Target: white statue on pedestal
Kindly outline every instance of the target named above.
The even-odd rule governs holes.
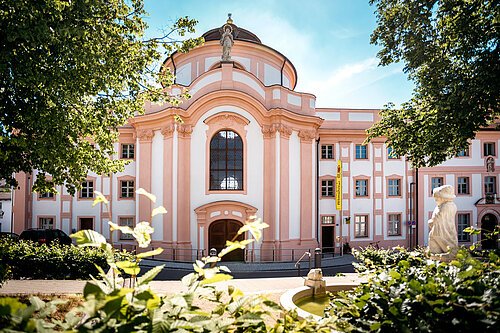
[[[458,247],[457,227],[455,221],[455,216],[457,208],[453,200],[455,198],[453,185],[444,185],[433,189],[433,196],[437,205],[433,212],[431,219],[428,221],[429,229],[429,251],[432,255],[440,257],[445,260],[453,257]]]

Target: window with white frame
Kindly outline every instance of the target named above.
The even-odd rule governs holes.
[[[354,218],[354,224],[355,238],[369,237],[368,236],[368,216],[366,215],[356,215]]]
[[[496,156],[495,143],[493,142],[485,142],[483,145],[483,156]]]
[[[121,145],[122,149],[122,153],[121,158],[124,159],[133,159],[135,154],[135,145],[133,144],[123,144]]]
[[[355,153],[356,159],[367,159],[367,146],[365,145],[356,145],[355,148]]]
[[[334,158],[334,154],[333,150],[334,146],[332,145],[322,145],[321,148],[321,158],[324,159],[332,159]]]
[[[401,234],[401,214],[389,214],[388,217],[388,228],[387,232],[388,236],[400,236]]]
[[[120,195],[121,198],[133,198],[134,196],[134,181],[132,180],[121,180],[120,183],[121,192]]]
[[[494,176],[487,176],[485,177],[484,178],[484,184],[485,194],[496,194],[496,177]]]
[[[134,224],[134,218],[132,217],[120,217],[119,220],[119,225],[122,226],[127,226],[133,229],[135,227]],[[134,239],[133,235],[120,232],[120,239],[123,240],[132,240]]]
[[[401,190],[400,188],[401,184],[400,179],[388,179],[388,196],[400,196],[401,194]]]
[[[362,197],[364,196],[368,196],[368,180],[366,179],[359,179],[355,181],[356,189],[356,196]]]
[[[54,227],[54,219],[49,217],[40,217],[39,220],[39,227],[43,229],[53,229]]]
[[[82,187],[80,191],[80,198],[93,198],[94,190],[94,182],[92,181],[85,181],[83,182],[82,183]]]
[[[335,193],[334,188],[334,180],[330,180],[322,180],[321,185],[322,183],[321,190],[321,195],[324,197],[334,197]]]
[[[458,213],[457,216],[457,225],[458,241],[461,242],[469,242],[470,240],[470,234],[466,232],[463,230],[469,227],[470,227],[470,217],[471,217],[470,213]]]
[[[469,177],[458,177],[457,180],[457,193],[462,195],[471,193],[470,192]]]
[[[435,188],[442,186],[444,182],[443,177],[432,177],[431,180],[431,193],[432,195],[432,190]]]
[[[321,219],[321,223],[324,224],[328,225],[330,224],[334,224],[334,216],[322,216]]]

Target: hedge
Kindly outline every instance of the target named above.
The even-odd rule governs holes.
[[[105,252],[97,248],[62,245],[56,242],[49,245],[44,244],[39,245],[30,241],[14,241],[7,239],[2,239],[0,242],[0,271],[5,273],[0,275],[0,281],[7,278],[18,279],[89,279],[91,275],[96,276],[98,275],[97,265],[106,269],[108,268]],[[8,274],[4,272],[9,270]]]

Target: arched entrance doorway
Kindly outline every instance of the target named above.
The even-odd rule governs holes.
[[[498,236],[491,236],[491,234],[495,229],[498,223],[497,217],[493,214],[489,213],[489,214],[484,215],[481,221],[481,243],[482,249],[496,249],[498,245],[497,244],[497,240]],[[490,234],[490,236],[487,235]]]
[[[227,240],[232,240],[236,236],[238,231],[243,225],[242,223],[235,220],[227,219],[223,219],[221,220],[217,220],[210,224],[209,231],[209,249],[215,248],[218,253],[224,248]],[[239,249],[231,252],[226,255],[222,258],[222,261],[244,261],[244,249]],[[244,239],[244,234],[241,234],[235,239],[240,241]]]

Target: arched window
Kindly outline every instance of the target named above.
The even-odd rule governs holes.
[[[211,140],[210,145],[210,190],[243,190],[243,144],[242,140],[238,134],[230,130],[222,130],[215,134]]]

